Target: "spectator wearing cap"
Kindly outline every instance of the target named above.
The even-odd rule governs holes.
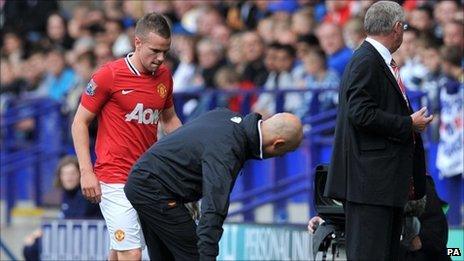
[[[316,31],[316,35],[318,38],[322,48],[328,57],[328,67],[336,71],[341,78],[342,73],[343,74],[345,67],[349,61],[352,55],[353,51],[345,46],[342,29],[334,23],[329,23],[325,22],[319,26]]]

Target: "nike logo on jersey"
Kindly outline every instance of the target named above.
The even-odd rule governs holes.
[[[122,94],[125,95],[130,93],[134,91],[135,90],[122,90]]]

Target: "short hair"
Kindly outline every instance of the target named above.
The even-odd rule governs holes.
[[[166,39],[171,38],[171,27],[166,17],[156,12],[151,13],[147,14],[137,21],[135,29],[135,35],[142,38],[146,37],[150,32],[152,32]]]
[[[444,46],[440,51],[442,57],[444,61],[449,63],[453,65],[458,67],[461,66],[461,61],[462,57],[460,48],[456,46]]]
[[[239,73],[236,71],[234,67],[226,65],[226,66],[221,67],[215,75],[214,80],[216,85],[219,86],[223,84],[221,83],[227,84],[231,84],[238,83],[241,81],[241,77]]]
[[[417,6],[416,11],[418,11],[426,13],[429,19],[433,19],[433,10],[431,6],[429,5],[422,5],[418,7]]]
[[[310,33],[310,34],[303,35],[299,35],[297,39],[297,43],[305,43],[311,46],[318,46],[320,45],[319,40],[314,34]]]
[[[327,57],[325,53],[322,49],[318,48],[315,48],[309,51],[308,52],[305,57],[309,56],[310,55],[314,55],[321,61],[323,66],[326,68],[327,68]]]
[[[421,32],[416,28],[412,26],[409,26],[405,32],[411,33],[414,34],[414,35],[417,39],[421,34]]]
[[[277,44],[275,47],[275,49],[284,51],[290,56],[294,58],[296,56],[296,52],[295,48],[291,45],[287,44]]]
[[[365,32],[369,35],[376,35],[387,34],[391,32],[396,22],[405,20],[405,14],[402,8],[398,3],[390,1],[380,1],[373,4],[367,11],[364,20],[364,26]]]

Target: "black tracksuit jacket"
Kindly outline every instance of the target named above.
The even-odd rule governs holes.
[[[218,242],[223,232],[222,225],[227,215],[229,204],[229,196],[238,175],[245,161],[249,159],[262,159],[260,130],[259,123],[261,119],[261,115],[253,113],[244,117],[227,109],[216,109],[200,116],[160,140],[141,156],[134,166],[131,172],[131,179],[139,173],[149,173],[167,190],[181,202],[190,202],[202,199],[201,210],[202,216],[197,227],[198,243],[198,249],[200,256],[216,257],[218,253]]]

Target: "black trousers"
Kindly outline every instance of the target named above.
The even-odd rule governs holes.
[[[197,245],[196,225],[185,206],[170,195],[157,181],[152,178],[147,178],[151,180],[142,180],[135,178],[129,178],[124,188],[126,196],[131,203],[138,214],[147,247],[150,260],[156,261],[175,260],[199,260]]]
[[[400,250],[400,239],[402,228],[402,223],[403,209],[398,207],[379,206],[375,205],[361,204],[347,201],[345,205],[346,225],[345,229],[347,260],[399,260]]]

